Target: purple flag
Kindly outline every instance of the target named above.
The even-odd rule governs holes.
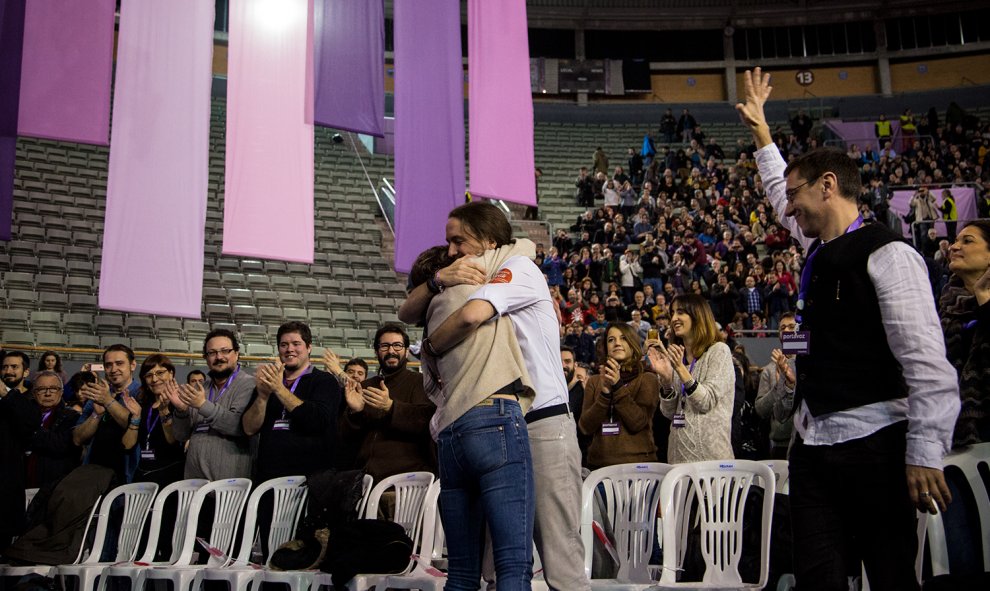
[[[21,75],[21,63],[24,29],[25,0],[0,0],[0,240],[7,241],[11,239],[12,223],[13,188],[16,154],[17,126],[19,103],[19,90]]]
[[[316,0],[314,21],[315,67],[315,121],[318,125],[383,137],[384,99],[384,13],[383,0]]]
[[[395,22],[395,114],[396,228],[395,269],[401,272],[408,272],[419,253],[429,247],[444,243],[447,214],[454,207],[464,202],[464,141],[462,65],[460,35],[460,8],[458,0],[396,0],[394,4]]]
[[[471,196],[505,200],[535,206],[533,106],[532,102],[525,0],[468,0],[469,120],[470,188]]]
[[[199,318],[201,313],[205,226],[208,182],[214,7],[214,0],[126,0],[121,7],[103,249],[99,294],[99,307],[132,312]]]
[[[19,135],[29,136],[108,146],[110,107],[110,89],[114,36],[115,0],[31,0],[27,5],[25,20],[23,70],[20,93]]]
[[[314,254],[314,134],[312,120],[312,20],[313,0],[241,0],[231,3],[229,44],[226,165],[226,190],[224,205],[223,254],[312,263]]]

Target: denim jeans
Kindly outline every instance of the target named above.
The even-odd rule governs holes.
[[[491,536],[499,591],[531,590],[534,513],[534,482],[527,427],[519,404],[512,400],[494,398],[491,406],[475,406],[439,434],[438,449],[441,484],[440,509],[447,540],[449,567],[445,591],[477,591],[481,578],[481,560],[484,540],[483,525],[487,523]]]

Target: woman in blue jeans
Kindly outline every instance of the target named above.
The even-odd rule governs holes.
[[[531,589],[535,491],[527,427],[523,414],[531,402],[533,393],[510,319],[500,316],[476,329],[447,350],[437,350],[430,337],[424,339],[421,350],[425,389],[438,408],[431,422],[431,433],[437,441],[441,485],[440,510],[448,546],[448,576],[445,591],[476,591],[480,585],[485,522],[489,528],[499,591],[527,591]],[[450,316],[457,314],[477,286],[463,285],[443,289],[436,285],[438,273],[449,261],[442,246],[422,252],[409,275],[412,285],[426,283],[434,294],[426,314],[427,333],[433,336]],[[491,276],[509,256],[535,253],[532,242],[521,241],[487,252],[476,260],[486,269],[486,280],[499,280]]]

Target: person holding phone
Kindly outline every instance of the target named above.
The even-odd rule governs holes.
[[[668,459],[671,464],[734,458],[731,442],[731,430],[735,385],[735,373],[730,349],[722,339],[707,301],[697,294],[684,294],[674,298],[671,307],[671,343],[666,347],[658,340],[647,341],[647,354],[652,370],[658,374],[663,385],[660,402],[661,413],[672,421],[668,446]]]
[[[588,468],[595,469],[617,464],[656,461],[656,448],[653,438],[652,425],[658,402],[659,389],[657,380],[644,369],[639,335],[630,325],[622,323],[614,323],[607,326],[604,339],[599,339],[600,373],[588,378],[578,427],[584,435],[591,437],[587,458]]]

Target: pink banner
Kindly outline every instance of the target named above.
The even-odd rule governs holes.
[[[975,190],[971,187],[949,187],[948,189],[955,199],[958,219],[957,232],[965,221],[978,218]],[[890,209],[895,212],[902,221],[902,232],[904,237],[911,238],[911,233],[909,225],[903,222],[903,218],[907,213],[910,207],[910,201],[914,194],[915,190],[893,190],[890,202]],[[936,198],[937,206],[941,206],[943,200],[942,191],[947,188],[931,188],[930,190]],[[935,226],[938,236],[947,236],[944,222],[936,222]]]
[[[99,293],[99,307],[130,312],[199,318],[201,311],[205,221],[207,204],[214,5],[213,0],[126,0],[121,7],[102,262]]]
[[[421,251],[445,242],[445,227],[449,211],[464,202],[464,133],[463,90],[459,0],[397,0],[394,4],[395,30],[395,168],[396,190],[395,233],[395,270],[407,274]]]
[[[525,0],[468,0],[469,149],[470,191],[473,196],[505,200],[528,205],[536,205],[535,181],[533,116]]]
[[[115,1],[111,0],[30,0],[26,6],[26,11],[18,131],[20,135],[108,146],[110,115],[110,88],[113,54]]]
[[[226,173],[223,254],[312,263],[314,255],[314,163],[312,26],[313,0],[236,0],[230,3],[230,25],[228,57]]]

